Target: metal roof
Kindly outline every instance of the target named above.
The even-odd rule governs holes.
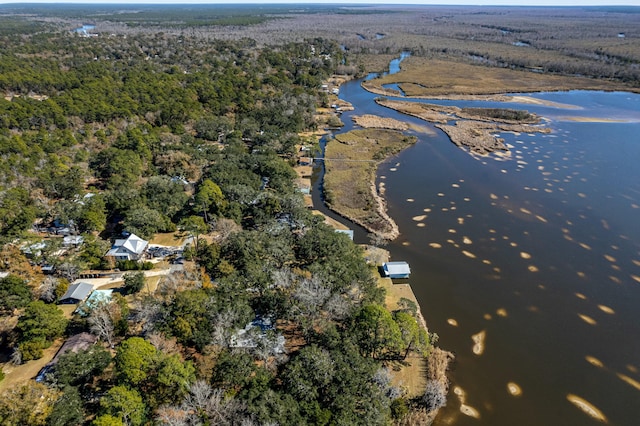
[[[389,276],[398,275],[407,275],[411,273],[410,268],[408,263],[403,261],[398,261],[396,262],[387,262],[383,264],[383,268]]]
[[[73,299],[81,301],[86,299],[93,290],[93,285],[85,282],[80,282],[70,285],[67,291],[60,299],[61,300],[69,299]]]

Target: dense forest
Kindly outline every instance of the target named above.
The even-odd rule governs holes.
[[[504,8],[363,6],[165,7],[89,5],[0,5],[0,363],[0,424],[5,425],[259,425],[333,425],[424,424],[426,413],[445,404],[446,382],[430,380],[419,397],[411,397],[391,380],[410,354],[428,358],[428,370],[446,370],[446,356],[437,358],[436,337],[420,326],[418,306],[405,299],[394,312],[384,307],[385,291],[377,285],[375,265],[367,265],[365,251],[306,208],[293,166],[302,147],[313,149],[314,140],[304,134],[317,128],[316,108],[332,104],[322,86],[333,74],[358,75],[384,69],[392,56],[408,50],[413,56],[488,69],[587,77],[616,84],[623,90],[638,91],[640,56],[636,8]],[[163,238],[184,242],[178,251],[155,247],[141,261],[106,257],[117,242],[134,234],[142,241]],[[64,303],[81,278],[118,277],[109,299],[69,306]],[[55,356],[63,341],[79,346]],[[156,276],[160,263],[168,273]]]
[[[443,404],[446,391],[437,383],[430,384],[426,397],[412,400],[390,382],[389,363],[415,351],[427,357],[433,345],[425,329],[418,325],[415,305],[391,312],[383,307],[384,293],[374,278],[375,268],[366,264],[362,249],[305,208],[292,169],[303,131],[315,129],[314,112],[327,98],[318,88],[344,61],[344,52],[336,42],[320,38],[271,46],[257,46],[253,40],[224,41],[158,32],[87,37],[50,23],[3,17],[0,35],[0,238],[0,351],[12,369],[44,357],[55,342],[88,334],[99,341],[81,350],[65,352],[37,378],[3,389],[0,399],[0,422],[4,425],[144,425],[251,424],[375,425],[400,421],[412,409],[430,409]],[[111,298],[72,315],[57,303],[76,279],[87,272],[153,268],[153,264],[128,261],[111,264],[104,256],[116,239],[132,234],[147,239],[169,232],[191,235],[178,269],[160,279],[154,291],[140,291],[146,286],[143,272],[128,271]],[[64,247],[60,228],[83,241]]]

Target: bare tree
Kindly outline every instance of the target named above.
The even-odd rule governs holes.
[[[115,305],[111,303],[103,303],[93,308],[88,318],[91,333],[95,335],[100,339],[108,343],[110,347],[113,347],[113,341],[115,334],[115,330],[110,305]]]
[[[162,313],[162,307],[159,301],[152,297],[146,297],[140,301],[135,312],[134,318],[136,323],[141,324],[143,333],[150,333],[154,331],[156,323],[161,319]]]
[[[231,307],[217,314],[214,321],[212,336],[212,343],[215,345],[225,347],[229,345],[231,335],[233,331],[231,327],[236,323],[239,317],[239,313],[233,308]]]
[[[427,383],[426,390],[423,398],[426,408],[430,411],[436,410],[446,405],[446,389],[443,383],[436,381],[432,380]]]
[[[236,222],[230,219],[221,218],[216,221],[215,229],[218,234],[218,238],[219,242],[223,242],[231,235],[238,232],[242,229]]]
[[[369,240],[370,244],[377,247],[382,247],[386,246],[389,242],[388,238],[387,240],[382,234],[375,232],[374,233],[370,233],[367,235]]]
[[[163,425],[174,426],[206,424],[212,424],[222,426],[237,424],[241,417],[244,410],[243,404],[232,397],[226,397],[223,389],[214,389],[209,384],[204,381],[200,380],[191,385],[189,393],[180,406],[164,406],[159,409],[156,414],[156,420]]]
[[[40,299],[48,303],[55,301],[56,297],[56,289],[60,281],[56,277],[47,276],[40,285],[39,291],[40,295]]]
[[[166,337],[162,334],[157,332],[154,332],[147,335],[146,339],[160,352],[167,355],[178,354],[180,353],[180,348],[175,337],[170,339]]]
[[[294,294],[294,298],[300,302],[307,310],[310,313],[319,311],[322,307],[327,299],[331,296],[331,291],[322,281],[319,277],[315,276],[310,279],[303,279]]]

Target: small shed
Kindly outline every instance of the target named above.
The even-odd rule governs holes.
[[[385,262],[382,267],[383,272],[384,276],[394,279],[409,278],[411,271],[408,263],[403,261],[399,261],[395,262]]]
[[[93,290],[93,285],[85,282],[78,282],[70,285],[67,291],[60,299],[59,304],[74,304],[79,303],[85,300]]]

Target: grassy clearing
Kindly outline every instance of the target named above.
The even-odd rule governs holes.
[[[166,246],[180,246],[183,242],[185,240],[185,236],[180,232],[174,232],[170,233],[161,233],[155,234],[153,238],[151,239],[150,244]]]
[[[384,72],[388,70],[390,61],[397,58],[398,55],[384,54],[361,54],[356,56],[356,61],[358,65],[362,67],[366,73],[377,72]]]
[[[406,360],[390,362],[392,384],[402,388],[406,391],[409,398],[417,397],[423,395],[426,389],[427,375],[427,362],[425,358],[419,354],[414,353],[410,353]],[[385,292],[385,307],[391,312],[399,308],[399,303],[401,299],[407,299],[413,302],[418,306],[418,302],[409,284],[408,283],[398,284],[394,284],[391,279],[380,276],[376,270],[374,273],[378,281],[378,286],[384,288]],[[365,249],[365,256],[370,262],[375,263],[376,267],[389,260],[389,254],[386,250],[370,246]]]
[[[620,83],[569,76],[552,75],[501,68],[494,68],[478,65],[419,57],[410,57],[403,61],[401,70],[398,74],[389,75],[367,82],[366,88],[380,93],[384,93],[383,85],[397,83],[408,97],[434,97],[452,95],[484,95],[501,93],[576,90],[639,90]]]
[[[31,379],[33,379],[44,366],[51,361],[64,342],[64,339],[58,339],[48,348],[43,351],[43,355],[40,359],[27,362],[18,366],[10,363],[0,364],[0,366],[5,374],[5,378],[0,383],[0,392],[6,389],[15,388]],[[71,305],[75,308],[77,305]]]
[[[387,232],[389,226],[386,219],[380,214],[379,203],[376,197],[374,182],[376,169],[379,162],[396,153],[415,142],[416,138],[406,136],[396,131],[373,129],[362,129],[338,135],[326,145],[325,162],[326,170],[324,184],[325,197],[328,205],[335,211],[374,232]]]

